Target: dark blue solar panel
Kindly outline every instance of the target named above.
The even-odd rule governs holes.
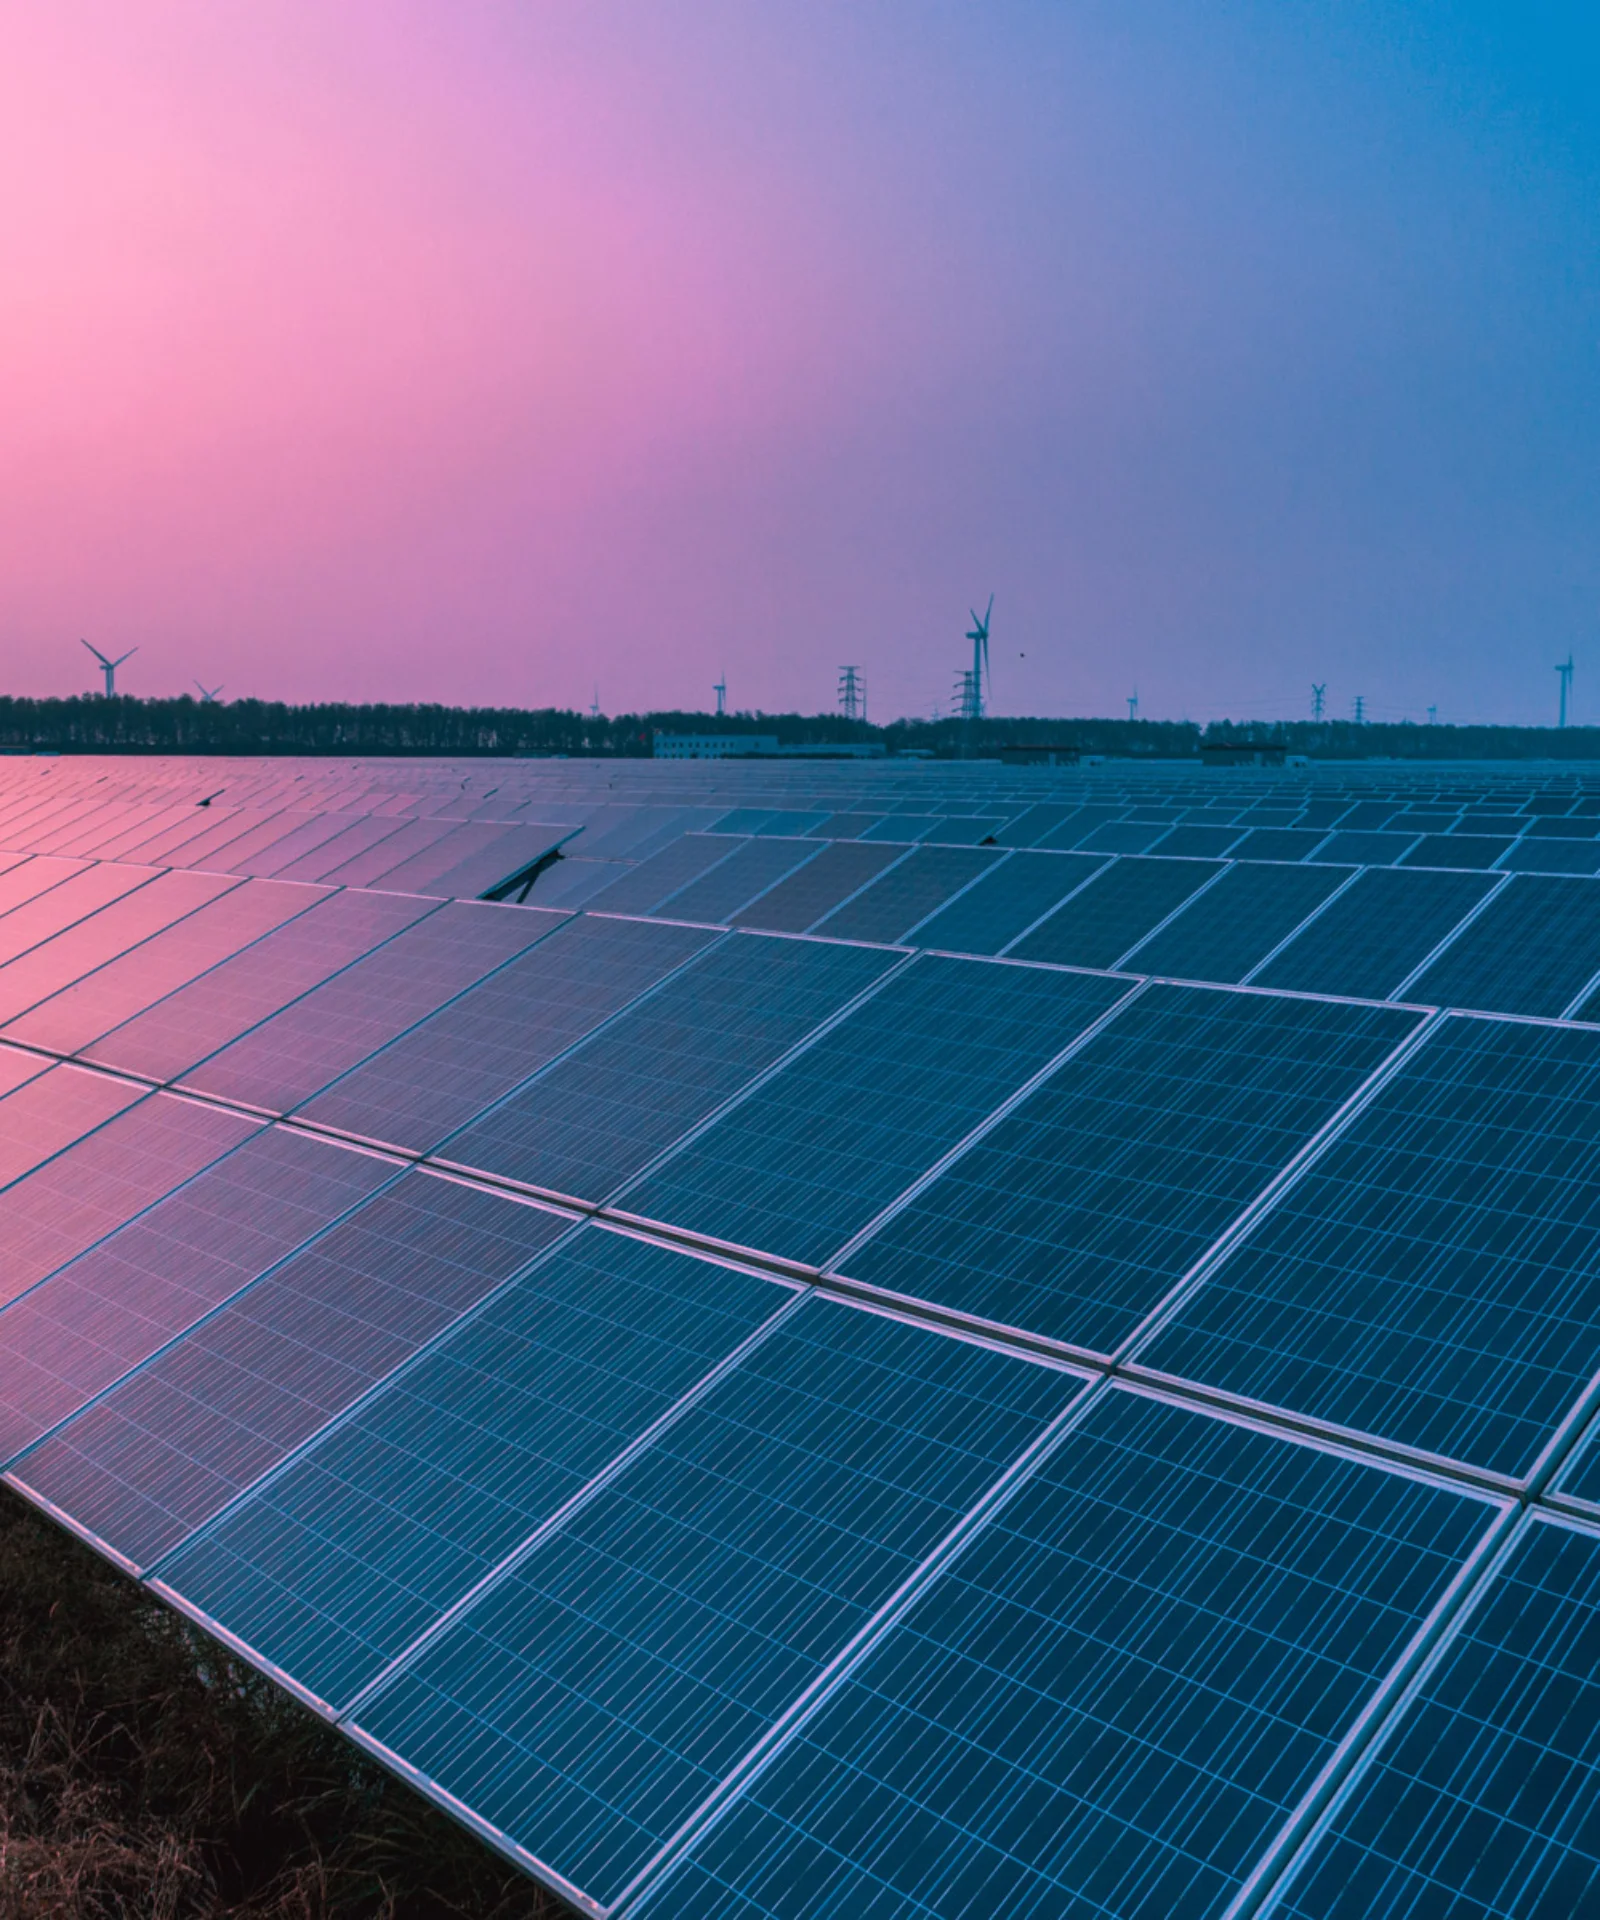
[[[1270,828],[1257,826],[1231,849],[1233,858],[1256,861],[1300,862],[1310,856],[1327,836],[1322,830],[1286,827]]]
[[[755,1277],[598,1229],[588,1229],[509,1287],[294,1462],[180,1551],[163,1570],[163,1581],[333,1706],[344,1703],[768,1317],[794,1301],[790,1291]]]
[[[26,1456],[14,1473],[135,1565],[154,1561],[567,1228],[564,1218],[425,1174],[411,1173],[240,1295]]]
[[[588,902],[592,910],[629,914],[650,912],[677,891],[690,884],[736,850],[741,842],[722,836],[687,834],[672,842],[618,878]],[[573,844],[572,852],[581,855],[581,839]]]
[[[892,979],[884,989],[620,1199],[629,1210],[737,1243],[816,1264],[833,1252],[1125,991],[1120,983],[1095,977],[925,954]]]
[[[171,1133],[178,1114],[198,1115],[212,1123],[199,1148],[221,1152],[239,1141],[240,1122],[185,1103],[164,1099],[144,1106],[172,1109],[159,1133],[175,1190],[157,1202],[0,1313],[0,1459],[12,1456],[388,1181],[399,1172],[394,1164],[277,1129],[267,1129],[180,1187],[177,1182],[196,1168],[177,1159]],[[92,1171],[79,1166],[74,1187]]]
[[[814,930],[818,935],[836,939],[892,942],[900,939],[1003,857],[994,849],[937,845],[918,847],[855,896],[817,922]]]
[[[1174,827],[1155,844],[1152,851],[1164,856],[1212,859],[1224,856],[1239,842],[1246,830],[1240,826],[1184,823]]]
[[[440,1152],[450,1161],[591,1200],[601,1200],[892,966],[899,956],[879,949],[742,934],[717,944],[691,967],[444,1145]]]
[[[1448,1020],[1140,1356],[1153,1366],[1512,1475],[1525,1472],[1600,1364],[1600,1033],[1495,1020]]]
[[[1332,1823],[1274,1913],[1302,1920],[1561,1920],[1600,1911],[1600,1540],[1546,1523],[1533,1525]]]
[[[1224,1228],[1415,1025],[1421,1016],[1317,1001],[1158,986],[1141,997],[844,1263],[851,1276],[985,1318],[1106,1352],[1123,1340]]]
[[[1113,854],[1140,854],[1149,849],[1167,831],[1167,823],[1120,820],[1101,823],[1075,842],[1081,851]]]
[[[1091,877],[1103,863],[1081,854],[1021,852],[1012,855],[916,930],[913,942],[916,946],[983,955],[997,954],[1072,891]]]
[[[1600,870],[1600,845],[1591,839],[1576,841],[1528,838],[1520,841],[1502,858],[1501,867],[1504,871],[1556,874],[1593,875]]]
[[[1013,957],[1089,967],[1109,967],[1221,870],[1212,862],[1133,858],[1114,861],[1082,890],[1072,896],[1013,948]]]
[[[647,1911],[653,1920],[769,1915],[804,1920],[840,1915],[1006,1916],[1010,1920],[1100,1915],[1136,1920],[1219,1914],[1486,1527],[1490,1513],[1475,1500],[1113,1391],[709,1833]]]
[[[654,911],[665,918],[714,924],[724,922],[803,863],[820,856],[817,842],[797,838],[752,839],[706,873],[660,903]]]
[[[1364,873],[1257,975],[1256,984],[1298,991],[1332,993],[1379,999],[1387,998],[1497,882],[1496,877],[1479,873],[1377,868]]]
[[[1121,818],[1126,810],[1119,803],[1090,803],[1069,811],[1063,819],[1035,838],[1033,843],[1036,847],[1065,850],[1077,846],[1103,823]]]
[[[1341,829],[1322,845],[1316,855],[1317,861],[1351,865],[1389,866],[1399,861],[1415,843],[1417,835],[1410,834],[1364,831],[1349,831]]]
[[[1079,1391],[1080,1380],[962,1342],[815,1298],[780,1328],[357,1716],[362,1727],[599,1900],[609,1901],[1009,1463]]]
[[[565,917],[535,909],[452,902],[391,940],[189,1071],[184,1084],[276,1114],[290,1111],[348,1069],[506,961],[563,924]]]
[[[1187,978],[1231,982],[1241,980],[1349,877],[1347,870],[1320,865],[1301,867],[1279,864],[1238,864],[1181,911],[1173,921],[1134,950],[1124,964],[1136,971]]]
[[[643,920],[580,917],[559,927],[556,932],[348,1073],[302,1109],[307,1119],[382,1142],[422,1152],[471,1120],[603,1021],[719,937],[707,929]]]
[[[1402,865],[1440,868],[1485,869],[1492,868],[1513,844],[1512,839],[1459,833],[1432,833],[1423,836],[1404,857]]]
[[[903,848],[855,841],[830,844],[814,859],[732,917],[733,924],[776,931],[804,932],[901,859]]]
[[[1036,845],[1038,841],[1076,815],[1080,809],[1075,805],[1040,803],[1025,809],[996,833],[997,842],[1004,846],[1024,848]]]
[[[1518,874],[1407,991],[1419,1001],[1529,1015],[1560,1016],[1600,972],[1600,880]]]

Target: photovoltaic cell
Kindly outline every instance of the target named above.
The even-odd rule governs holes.
[[[161,1081],[174,1078],[436,908],[434,903],[388,895],[351,891],[331,895],[310,911],[166,997],[84,1049],[87,1058]]]
[[[1340,994],[1385,999],[1497,882],[1496,876],[1472,872],[1374,869],[1362,874],[1258,975],[1255,984],[1298,991]]]
[[[1142,858],[1117,859],[1025,937],[1012,949],[1015,958],[1089,967],[1108,967],[1220,871],[1216,863]]]
[[[860,893],[816,922],[817,935],[844,940],[895,942],[1002,857],[997,851],[957,846],[919,846]]]
[[[801,864],[819,856],[818,842],[784,838],[761,838],[753,839],[686,887],[662,901],[654,911],[662,917],[713,924],[726,922],[758,894],[774,886]]]
[[[629,1211],[811,1264],[824,1260],[1121,995],[1121,982],[925,954],[749,1097],[620,1197]]]
[[[1408,990],[1408,996],[1426,1002],[1526,1015],[1559,1016],[1600,971],[1600,880],[1519,874],[1502,891]]]
[[[827,844],[815,858],[767,893],[730,917],[733,924],[775,931],[804,932],[897,860],[903,848],[854,841]]]
[[[609,1901],[1026,1445],[1083,1389],[1079,1379],[834,1303],[810,1300],[360,1712],[359,1724],[599,1900]]]
[[[31,1078],[0,1099],[0,1188],[24,1175],[142,1097],[144,1088],[70,1066],[56,1066]]]
[[[198,1090],[280,1114],[292,1110],[370,1054],[563,923],[564,917],[529,908],[486,906],[456,902],[416,923],[189,1071],[184,1082]]]
[[[1127,967],[1144,973],[1227,982],[1239,981],[1351,876],[1347,870],[1321,865],[1303,866],[1241,863],[1233,866],[1168,925],[1139,946],[1126,960]]]
[[[2,1207],[75,1159],[96,1199],[111,1170],[86,1151],[146,1113],[144,1147],[123,1171],[126,1221],[85,1250],[0,1313],[0,1459],[14,1455],[399,1173],[394,1164],[270,1127],[245,1140],[243,1123],[210,1109],[160,1096],[118,1120],[4,1196]],[[142,1173],[145,1190],[132,1191]]]
[[[366,1137],[422,1152],[478,1115],[598,1024],[719,937],[707,929],[652,921],[581,917],[561,924],[553,934],[342,1078],[303,1108],[307,1118]]]
[[[995,955],[1072,891],[1091,877],[1104,863],[1084,854],[1016,852],[915,931],[914,945],[976,955]]]
[[[43,1001],[9,1025],[7,1037],[62,1053],[74,1053],[312,905],[321,897],[314,890],[253,880],[232,889]]]
[[[1524,1474],[1600,1364],[1600,1035],[1590,1030],[1458,1018],[1447,1021],[1139,1357],[1153,1366],[1419,1448],[1515,1475]]]
[[[1395,1010],[1158,986],[1128,1005],[1105,1029],[847,1260],[852,1277],[1002,1323],[1107,1352],[1124,1340],[1217,1236],[1414,1027],[1420,1016]]]
[[[896,956],[869,948],[747,934],[720,942],[683,973],[443,1146],[449,1161],[595,1201],[601,1200],[895,963]]]
[[[1466,1497],[1113,1390],[693,1850],[689,1864],[646,1909],[652,1920],[830,1916],[1109,1915],[1136,1920],[1219,1914],[1488,1524],[1489,1511]]]
[[[1533,1524],[1332,1823],[1274,1912],[1290,1920],[1418,1920],[1437,1914],[1473,1920],[1553,1920],[1595,1912],[1600,1901],[1600,1541],[1547,1523]]]
[[[565,1218],[421,1173],[410,1173],[251,1287],[46,1440],[12,1472],[135,1565],[152,1563],[566,1229]]]
[[[163,1571],[163,1581],[329,1703],[344,1704],[768,1317],[793,1300],[788,1290],[749,1275],[590,1227],[509,1287],[294,1462],[180,1551]]]

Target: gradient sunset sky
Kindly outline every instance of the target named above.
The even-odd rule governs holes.
[[[79,634],[131,660],[125,692],[178,693],[197,675],[238,695],[583,706],[705,706],[722,671],[735,707],[828,708],[840,662],[864,665],[875,719],[948,707],[969,605],[995,593],[992,705],[998,713],[1119,713],[1136,686],[1146,716],[1304,715],[1315,678],[1334,712],[1465,720],[1554,718],[1557,658],[1576,654],[1575,717],[1600,721],[1600,24],[1592,6],[1177,0],[919,0],[333,0],[0,0],[0,692],[65,694],[94,684]]]

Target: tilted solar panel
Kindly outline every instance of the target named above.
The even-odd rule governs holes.
[[[145,1095],[145,1088],[71,1066],[57,1065],[31,1076],[0,1099],[0,1189],[22,1177]]]
[[[689,884],[662,900],[652,911],[659,917],[713,924],[724,923],[759,895],[773,888],[798,867],[818,857],[824,848],[815,841],[788,838],[753,839]]]
[[[1362,874],[1260,971],[1253,983],[1287,990],[1383,999],[1396,992],[1437,946],[1499,882],[1499,877],[1472,872],[1417,871],[1374,868]]]
[[[1407,991],[1420,1001],[1492,1011],[1555,1017],[1564,1013],[1600,975],[1600,881],[1520,874],[1504,887]]]
[[[1112,967],[1128,951],[1223,869],[1208,862],[1149,858],[1117,859],[1009,950],[1015,958],[1099,968]]]
[[[729,856],[743,843],[715,835],[687,834],[672,842],[648,859],[625,871],[589,902],[595,910],[625,914],[646,914]],[[572,850],[582,854],[581,839]]]
[[[1037,853],[1024,850],[1014,853],[915,930],[913,945],[979,955],[996,955],[1071,893],[1090,879],[1105,862],[1084,855],[1064,853]]]
[[[1132,950],[1124,964],[1135,971],[1193,979],[1235,982],[1244,978],[1352,876],[1348,870],[1318,865],[1302,867],[1281,864],[1243,863],[1231,866],[1219,880],[1182,909],[1172,921]]]
[[[818,855],[767,892],[730,916],[731,924],[773,931],[804,932],[898,861],[904,852],[903,846],[873,845],[859,841],[826,844]]]
[[[895,942],[943,906],[951,897],[980,878],[1002,856],[995,850],[973,847],[919,846],[852,898],[817,921],[814,930],[818,936],[844,940]]]

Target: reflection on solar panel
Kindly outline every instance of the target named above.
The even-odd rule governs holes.
[[[1400,1920],[1400,1916],[1449,1913],[1506,1919],[1589,1914],[1600,1900],[1600,1761],[1593,1736],[1600,1710],[1596,1636],[1600,1610],[1600,1539],[1544,1521],[1529,1525],[1505,1570],[1424,1684],[1385,1747],[1338,1811],[1276,1912],[1297,1920]]]
[[[0,1041],[0,1453],[10,1481],[588,1911],[647,1916],[1214,1915],[1531,1915],[1586,1911],[1600,1895],[1591,1632],[1600,1513],[1600,1032],[1568,1011],[1600,1009],[1600,776],[1587,767],[825,764],[0,760],[0,1011],[18,1045]],[[497,887],[561,841],[524,907],[416,897]]]
[[[1106,1352],[1117,1346],[1223,1229],[1404,1037],[1420,1016],[1341,1004],[1158,986],[1130,1003],[1084,1048],[846,1261],[851,1276],[984,1318]]]
[[[1145,1919],[1222,1911],[1361,1705],[1436,1602],[1491,1516],[1477,1501],[1221,1422],[1113,1391],[795,1736],[691,1853],[691,1862],[647,1908],[653,1920],[780,1914],[791,1920],[860,1913],[984,1914],[1111,1913]]]

